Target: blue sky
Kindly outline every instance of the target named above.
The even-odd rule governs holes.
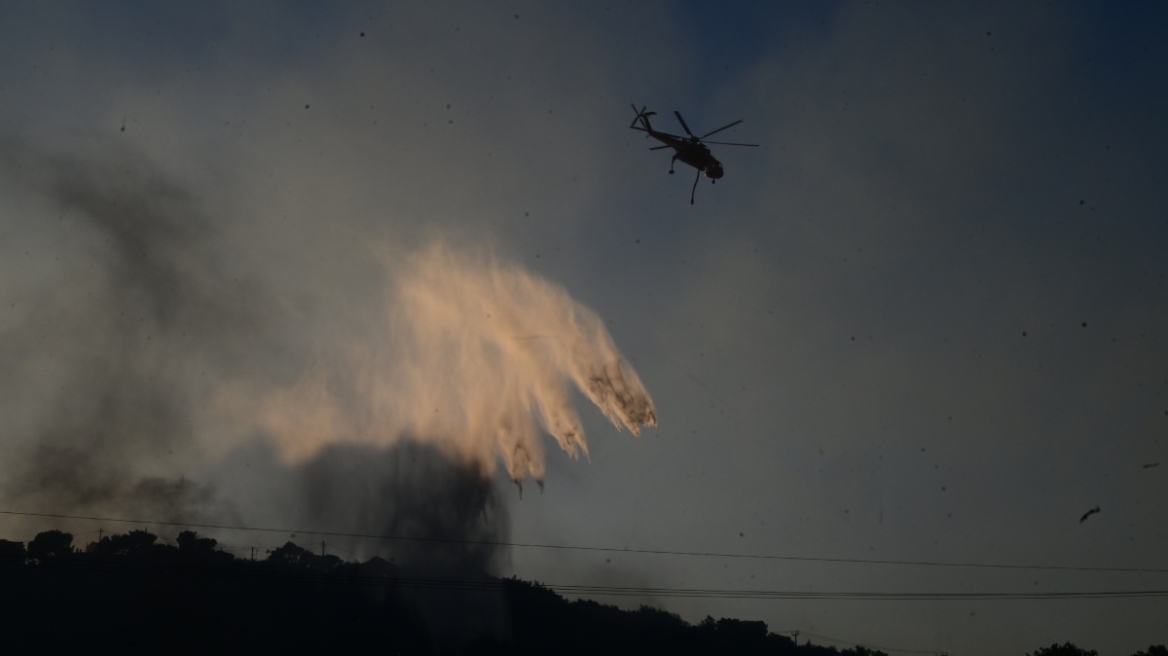
[[[243,455],[263,452],[262,435],[226,449],[211,436],[229,429],[195,410],[198,397],[242,379],[295,380],[308,354],[376,338],[376,312],[386,289],[375,251],[408,254],[436,237],[482,245],[563,287],[600,316],[656,401],[660,425],[637,438],[615,431],[582,397],[575,399],[589,435],[590,460],[571,460],[548,443],[546,490],[519,498],[498,473],[514,541],[692,551],[1009,564],[1165,568],[1164,500],[1168,498],[1168,293],[1166,199],[1168,11],[1162,4],[948,5],[731,3],[452,4],[403,7],[361,3],[159,8],[150,4],[57,2],[0,7],[0,138],[8,144],[0,199],[0,265],[8,347],[5,459],[18,463],[42,437],[56,373],[106,347],[107,335],[81,330],[101,308],[90,299],[120,292],[85,273],[105,252],[93,232],[62,221],[28,172],[53,157],[100,170],[141,167],[181,188],[207,226],[185,267],[215,281],[244,280],[263,293],[255,317],[295,315],[208,358],[214,384],[192,382],[194,362],[180,343],[151,357],[182,353],[170,383],[189,393],[190,440],[156,456],[117,455],[124,471],[214,482],[240,521],[289,526],[305,521],[275,485],[250,498],[234,473]],[[778,602],[650,599],[692,620],[725,614],[869,644],[961,653],[1021,653],[1058,640],[1121,655],[1163,640],[1164,600],[989,602]],[[972,570],[667,557],[574,555],[515,549],[507,572],[552,582],[761,589],[983,591],[1163,589],[1165,574]],[[656,109],[660,128],[675,131],[674,109],[700,134],[742,117],[725,140],[763,144],[759,149],[713,148],[728,173],[689,204],[690,168],[668,176],[668,157],[630,129],[631,103]],[[206,301],[231,306],[246,292],[223,286]],[[6,504],[70,510],[8,492]]]

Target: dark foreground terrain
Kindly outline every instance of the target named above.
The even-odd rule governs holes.
[[[669,613],[648,607],[628,611],[590,601],[569,601],[539,584],[466,572],[434,572],[398,566],[378,558],[362,563],[345,562],[334,556],[319,556],[290,542],[260,560],[240,559],[217,549],[216,541],[184,531],[175,545],[159,544],[155,535],[142,531],[107,537],[80,550],[73,548],[70,534],[49,530],[27,544],[0,540],[0,631],[5,643],[44,653],[59,653],[66,649],[159,653],[234,652],[334,653],[359,650],[390,654],[619,654],[872,655],[884,653],[859,647],[846,650],[794,643],[789,637],[769,633],[765,623],[709,618],[694,626]],[[1068,644],[1035,651],[1044,656],[1077,656],[1094,654]],[[1150,647],[1147,656],[1168,656],[1163,647]]]
[[[70,535],[50,530],[27,544],[0,540],[0,628],[8,644],[24,644],[46,653],[70,649],[164,653],[247,652],[337,653],[356,649],[392,654],[460,653],[465,654],[838,654],[835,649],[794,644],[790,638],[769,633],[764,623],[712,618],[694,627],[669,613],[646,607],[632,612],[589,601],[569,602],[548,588],[515,579],[499,579],[469,572],[431,572],[396,566],[379,558],[363,563],[344,562],[334,556],[318,556],[290,542],[261,560],[239,559],[217,549],[215,541],[185,531],[174,545],[159,544],[155,535],[142,531],[107,537],[77,551]],[[859,649],[842,652],[848,654],[879,653]]]

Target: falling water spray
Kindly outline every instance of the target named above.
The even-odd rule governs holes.
[[[486,475],[501,461],[513,479],[544,478],[546,460],[539,432],[548,432],[565,452],[574,457],[589,453],[583,427],[570,397],[573,386],[596,405],[615,426],[639,434],[641,427],[656,425],[654,403],[632,367],[624,360],[600,318],[559,286],[480,249],[457,249],[441,241],[397,261],[384,258],[389,283],[385,300],[383,333],[362,343],[346,344],[343,356],[322,360],[294,385],[265,395],[258,413],[263,429],[290,463],[310,459],[328,444],[342,442],[389,446],[405,438],[430,443],[463,462],[475,464]]]

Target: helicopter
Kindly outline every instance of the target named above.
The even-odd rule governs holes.
[[[699,137],[694,135],[678,111],[673,111],[688,136],[686,137],[660,132],[651,127],[649,117],[658,114],[654,112],[647,112],[644,106],[638,111],[635,104],[631,106],[637,114],[629,128],[647,133],[646,137],[653,137],[666,145],[649,148],[649,150],[659,150],[671,147],[676,151],[672,158],[669,173],[673,175],[675,161],[680,160],[698,170],[691,193],[691,205],[694,204],[694,197],[702,172],[714,183],[725,174],[723,166],[711,153],[706,143],[724,145],[751,147],[758,147],[758,144],[705,141],[706,137],[744,122],[740,119]]]

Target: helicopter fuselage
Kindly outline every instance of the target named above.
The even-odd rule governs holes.
[[[674,160],[678,160],[697,169],[713,181],[724,176],[724,171],[722,164],[711,153],[708,147],[700,143],[693,143],[690,139],[649,129],[647,134],[675,150]]]

